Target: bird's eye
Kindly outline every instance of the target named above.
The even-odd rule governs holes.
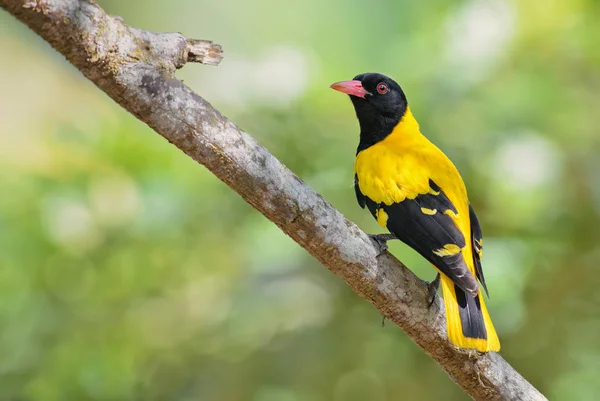
[[[377,89],[378,93],[383,95],[384,94],[388,92],[388,86],[384,83],[380,83],[377,85]]]

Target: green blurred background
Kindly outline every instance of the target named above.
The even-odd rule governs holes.
[[[204,401],[324,401],[464,400],[469,398],[395,325],[380,326],[380,314],[211,174],[116,105],[40,39],[3,11],[0,23],[0,401],[145,400]],[[155,31],[179,31],[190,37],[211,39],[223,45],[226,57],[218,68],[188,65],[177,75],[250,134],[367,232],[381,231],[371,217],[357,206],[352,187],[352,168],[359,131],[349,99],[327,88],[332,83],[369,70],[394,76],[404,88],[423,131],[455,161],[466,182],[485,235],[484,266],[491,296],[488,304],[502,342],[502,356],[552,400],[597,400],[600,392],[600,229],[600,45],[600,3],[594,0],[342,1],[147,0],[139,1],[98,0],[102,7],[134,26]],[[423,279],[433,279],[433,269],[402,244],[391,244],[391,250]]]

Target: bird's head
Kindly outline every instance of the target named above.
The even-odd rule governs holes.
[[[400,86],[392,79],[382,74],[376,73],[365,73],[358,75],[351,80],[338,82],[331,85],[331,88],[349,95],[354,107],[361,129],[361,136],[374,143],[384,138],[391,133],[395,126],[399,123],[406,112],[408,106],[406,97]]]

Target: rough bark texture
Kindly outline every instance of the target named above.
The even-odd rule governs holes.
[[[457,349],[447,339],[443,314],[443,302],[439,297],[431,308],[427,307],[425,283],[388,253],[377,257],[377,251],[368,236],[304,183],[251,137],[222,115],[207,102],[174,77],[174,72],[188,61],[217,65],[221,58],[221,48],[209,41],[190,40],[177,33],[153,33],[129,27],[118,17],[108,16],[93,0],[0,0],[1,7],[26,24],[61,53],[88,78],[118,103],[192,158],[205,166],[345,282],[358,294],[373,304],[379,311],[403,330],[427,353],[432,356],[459,386],[476,400],[546,400],[543,396],[497,353],[483,354]]]

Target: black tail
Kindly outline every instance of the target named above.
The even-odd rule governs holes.
[[[481,307],[480,299],[481,293],[480,293],[475,297],[468,295],[456,285],[454,287],[459,308],[459,312],[463,334],[465,337],[472,338],[487,339],[487,333]]]

